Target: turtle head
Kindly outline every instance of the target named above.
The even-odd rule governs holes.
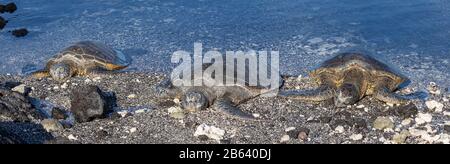
[[[194,91],[190,91],[185,94],[182,99],[181,104],[182,107],[189,112],[193,112],[197,111],[204,110],[208,107],[208,100],[206,97],[203,93]]]
[[[343,84],[337,89],[335,101],[335,105],[338,107],[344,107],[348,105],[352,105],[359,101],[359,95],[360,97],[359,91],[355,85],[351,84]]]
[[[65,63],[58,63],[53,65],[49,68],[49,72],[51,76],[54,80],[59,81],[61,82],[66,80],[73,76],[74,72],[70,66],[69,64]]]

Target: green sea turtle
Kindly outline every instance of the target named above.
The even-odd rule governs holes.
[[[317,102],[334,99],[335,105],[341,107],[354,104],[366,96],[370,95],[383,102],[394,104],[406,104],[414,95],[401,95],[394,93],[403,85],[410,81],[406,76],[391,68],[387,64],[383,63],[368,55],[357,53],[342,53],[324,62],[316,69],[311,72],[310,75],[317,83],[319,87],[312,90],[292,90],[280,91],[280,96],[284,96],[305,101],[315,101]]]
[[[282,84],[283,82],[281,77],[277,78],[278,82],[269,86],[261,86],[258,81],[258,85],[253,86],[249,83],[248,72],[245,79],[240,79],[233,76],[240,71],[245,71],[237,68],[232,76],[225,75],[223,79],[230,78],[236,79],[234,85],[205,85],[206,83],[213,84],[224,84],[216,79],[202,77],[203,85],[197,86],[175,86],[170,78],[163,81],[155,88],[159,98],[162,99],[178,99],[184,112],[194,112],[204,110],[208,108],[221,112],[233,117],[241,119],[252,120],[256,119],[253,115],[245,112],[238,108],[238,105],[258,96],[265,95],[272,95],[276,96],[276,93]],[[203,64],[203,70],[212,66],[209,64]]]
[[[48,61],[44,69],[33,73],[33,76],[37,78],[47,77],[51,76],[54,80],[61,81],[65,81],[70,78],[74,76],[82,76],[87,75],[93,72],[100,71],[108,71],[119,70],[125,68],[130,64],[128,58],[122,53],[103,44],[98,42],[86,41],[81,41],[83,42],[78,42],[66,48],[60,52]]]

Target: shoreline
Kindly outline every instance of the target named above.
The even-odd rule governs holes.
[[[428,101],[414,100],[413,105],[405,106],[391,106],[377,101],[369,97],[364,98],[361,102],[343,109],[335,109],[332,105],[325,103],[316,104],[303,102],[277,97],[272,98],[260,97],[248,101],[238,106],[245,111],[258,115],[262,121],[250,121],[235,119],[209,109],[205,111],[178,116],[169,113],[177,108],[176,102],[164,107],[155,106],[155,100],[151,93],[151,88],[165,78],[161,73],[138,73],[124,72],[118,73],[92,75],[85,77],[74,77],[69,82],[61,84],[46,78],[42,79],[33,79],[21,76],[11,76],[0,75],[0,82],[11,81],[19,82],[32,89],[29,96],[47,102],[42,104],[49,106],[53,105],[66,110],[70,107],[70,92],[79,86],[91,84],[99,87],[102,91],[115,93],[117,100],[117,110],[123,112],[110,118],[100,119],[84,123],[76,123],[73,127],[63,129],[50,133],[42,132],[41,120],[37,119],[26,127],[42,133],[43,138],[63,138],[74,142],[83,143],[191,143],[197,144],[206,143],[242,144],[249,143],[269,144],[288,143],[292,144],[311,143],[446,143],[450,142],[449,132],[450,120],[449,105],[449,94],[443,87],[440,95],[429,94]],[[290,77],[286,79],[285,88],[305,89],[314,87],[314,83],[307,77]],[[202,134],[198,135],[200,130],[205,127],[223,132],[218,139],[213,137]],[[443,105],[443,110],[429,109],[426,103],[433,100]],[[25,135],[22,136],[30,143],[43,143],[44,141]],[[403,92],[419,90],[415,85],[405,87]],[[12,126],[9,122],[6,126]]]

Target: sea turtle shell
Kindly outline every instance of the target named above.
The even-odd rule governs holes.
[[[223,75],[223,81],[217,81],[221,78],[215,78],[215,75],[211,78],[205,78],[205,76],[199,76],[203,82],[203,84],[199,86],[173,86],[172,80],[166,81],[170,87],[167,88],[173,88],[173,93],[170,95],[175,95],[175,97],[179,98],[187,92],[191,90],[198,90],[204,92],[210,100],[225,96],[231,99],[233,103],[238,104],[243,102],[247,100],[261,95],[265,95],[276,94],[277,89],[279,89],[283,84],[283,80],[281,76],[279,77],[277,86],[265,86],[261,85],[261,81],[258,80],[256,84],[249,82],[248,71],[248,67],[235,69],[233,74],[226,74],[226,69],[224,66]],[[204,64],[201,73],[208,69],[213,69],[217,70],[222,68],[215,67],[218,65],[208,64]],[[225,82],[227,78],[234,79],[234,83],[230,85]],[[245,73],[245,77],[238,77],[238,72]],[[191,75],[194,77],[191,79],[186,79],[191,82],[191,80],[195,78],[195,75]]]
[[[333,81],[339,82],[345,76],[344,71],[352,69],[358,69],[363,71],[367,75],[361,78],[366,78],[365,80],[369,81],[372,85],[376,83],[376,80],[382,77],[387,77],[392,79],[392,84],[389,86],[392,91],[397,88],[401,85],[409,80],[406,76],[400,73],[400,72],[384,63],[368,55],[357,53],[344,53],[336,56],[324,62],[316,69],[312,71],[310,75],[317,80],[323,80],[321,74],[333,75],[325,77],[331,77]]]
[[[70,60],[78,65],[76,66],[83,68],[87,70],[97,68],[102,68],[108,70],[118,70],[126,67],[130,64],[129,60],[123,53],[108,46],[102,43],[90,41],[82,41],[74,44],[66,48],[49,60],[48,65],[47,63],[47,68],[53,64],[58,62],[62,60]]]

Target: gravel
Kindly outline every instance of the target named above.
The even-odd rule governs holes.
[[[448,142],[447,130],[444,126],[446,122],[450,122],[450,118],[439,113],[429,110],[424,101],[414,100],[408,109],[417,109],[418,114],[407,117],[398,114],[395,110],[404,109],[397,106],[392,107],[368,97],[357,104],[344,109],[338,109],[327,103],[316,104],[281,98],[259,97],[242,104],[238,107],[249,113],[257,113],[261,116],[259,121],[242,120],[225,116],[210,109],[194,113],[186,114],[180,117],[172,115],[179,112],[179,106],[172,100],[162,108],[152,91],[154,86],[164,79],[164,75],[156,73],[131,73],[125,72],[83,77],[76,77],[67,82],[67,88],[61,88],[61,84],[49,79],[35,79],[17,76],[0,75],[0,82],[19,82],[32,89],[28,96],[45,105],[38,106],[38,110],[47,110],[60,109],[59,113],[67,112],[71,107],[71,91],[87,84],[98,86],[103,92],[114,93],[116,99],[112,114],[104,118],[77,124],[49,134],[40,124],[27,127],[39,133],[41,137],[16,133],[28,143],[54,143],[70,141],[78,143],[98,143],[102,144],[119,143],[220,143],[243,144],[262,144],[283,143],[296,144],[333,143],[337,144],[348,143],[405,143],[409,144],[420,143],[443,143]],[[312,80],[306,77],[294,78],[287,77],[284,89],[298,88],[303,89],[316,87]],[[368,127],[368,123],[377,122],[381,119],[389,122],[384,128],[391,128],[396,131],[377,130]],[[7,124],[1,124],[7,127],[14,126],[16,130],[20,131],[16,124],[5,120]],[[448,111],[449,102],[437,101],[443,104],[443,111]],[[73,116],[66,117],[61,113],[58,121],[70,120]],[[433,100],[442,100],[442,96],[447,94],[432,96]],[[133,100],[127,97],[132,94],[137,94]],[[55,141],[46,141],[53,137]],[[57,90],[52,88],[59,86]]]

